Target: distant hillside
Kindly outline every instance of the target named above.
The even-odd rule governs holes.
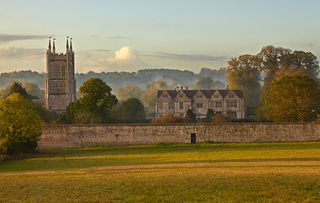
[[[0,88],[4,88],[9,83],[13,81],[28,82],[36,84],[41,88],[44,88],[45,82],[45,74],[43,73],[34,72],[29,70],[27,71],[22,71],[5,73],[1,73],[0,76]]]
[[[184,71],[168,69],[150,69],[140,70],[136,72],[132,73],[126,72],[117,72],[99,73],[91,72],[84,74],[76,74],[77,84],[78,89],[83,83],[83,82],[90,78],[95,77],[99,78],[103,80],[115,90],[123,86],[130,84],[137,86],[144,89],[147,85],[156,80],[164,80],[169,84],[173,85],[179,84],[185,86],[193,86],[197,82],[200,77],[210,77],[214,81],[219,81],[225,84],[226,80],[226,70],[227,69],[223,68],[216,70],[206,68],[203,69],[197,74],[191,71]],[[6,85],[12,81],[29,82],[36,84],[42,89],[44,89],[45,83],[45,74],[32,71],[28,70],[29,71],[20,71],[16,72],[4,73],[0,74],[0,88],[4,88]]]

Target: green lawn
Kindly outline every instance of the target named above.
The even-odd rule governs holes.
[[[114,147],[51,151],[43,151],[39,154],[26,157],[20,160],[13,160],[0,162],[0,202],[16,201],[37,202],[85,201],[124,202],[193,202],[197,201],[208,202],[320,202],[320,142],[311,142],[309,143],[283,143],[261,144],[211,144],[189,145],[165,145],[126,147]]]

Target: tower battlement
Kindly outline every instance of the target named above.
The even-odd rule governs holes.
[[[52,42],[50,36],[48,48],[46,54],[46,76],[45,101],[47,109],[55,112],[60,113],[65,111],[68,105],[76,100],[76,90],[75,69],[74,52],[72,46],[72,38],[67,37],[66,53],[56,53],[55,40],[54,38]]]
[[[50,53],[47,55],[52,56],[66,56],[69,54],[65,53]]]

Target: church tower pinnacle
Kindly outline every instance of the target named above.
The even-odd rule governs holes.
[[[66,51],[68,54],[69,50],[69,36],[67,36],[66,47]]]
[[[53,38],[53,54],[57,53],[54,51],[56,51],[55,44],[55,38]]]
[[[49,37],[49,43],[47,52],[50,53],[51,53],[51,37]]]
[[[72,37],[71,39],[70,37],[70,51],[73,52]]]

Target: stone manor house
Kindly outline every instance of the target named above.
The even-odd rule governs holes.
[[[53,38],[53,45],[51,42],[51,38],[49,38],[49,44],[46,55],[46,70],[45,93],[45,104],[47,109],[54,112],[61,113],[65,111],[68,105],[72,102],[76,100],[76,89],[75,70],[75,66],[74,53],[72,45],[72,38],[67,37],[66,46],[66,53],[56,53],[55,40]]]
[[[172,114],[176,116],[184,117],[189,109],[191,109],[198,119],[202,119],[206,117],[208,109],[212,109],[216,114],[221,114],[230,118],[231,119],[246,119],[246,106],[243,94],[243,92],[239,90],[228,90],[230,89],[222,90],[190,90],[181,88],[180,90],[164,90],[158,91],[156,109],[156,117],[158,118],[163,115]]]

